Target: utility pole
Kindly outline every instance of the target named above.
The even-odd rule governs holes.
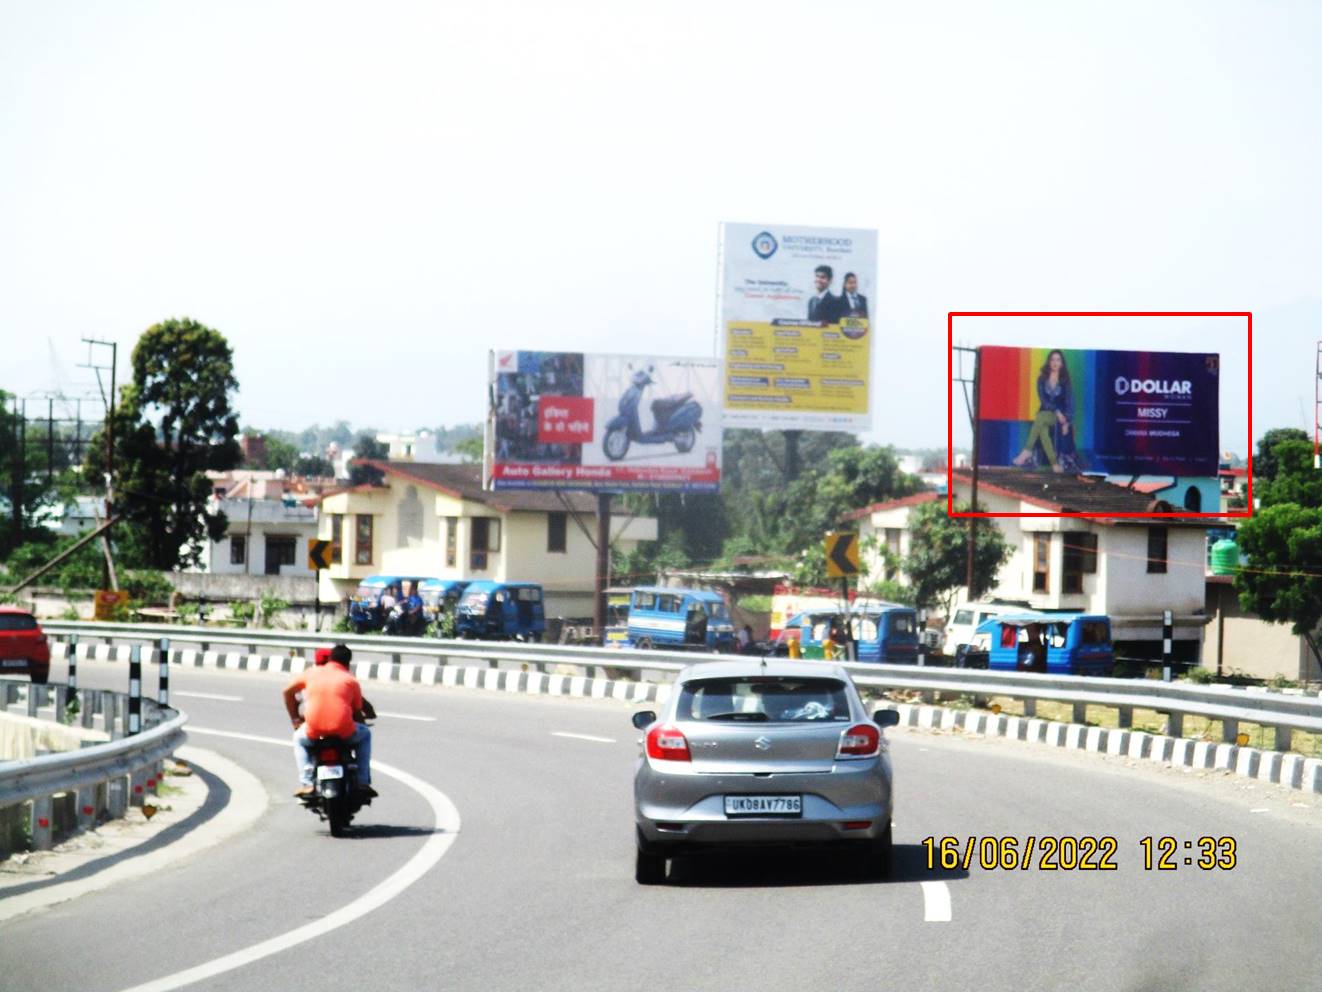
[[[977,494],[979,474],[979,435],[977,418],[980,396],[979,354],[977,349],[959,346],[952,350],[960,354],[960,367],[957,375],[954,370],[952,357],[952,380],[961,384],[966,404],[972,435],[971,498],[970,512],[977,512]],[[977,597],[974,589],[978,517],[969,517],[966,563],[966,586],[970,601]],[[973,363],[973,374],[971,379],[963,376],[963,361],[966,356],[971,356]],[[953,408],[951,414],[951,457],[953,461]],[[949,466],[953,500],[954,464]],[[972,386],[972,398],[970,402],[969,390]]]
[[[107,528],[102,537],[107,560],[104,571],[104,585],[113,588],[113,574],[111,566],[111,543],[110,526],[114,521],[113,479],[115,475],[114,420],[116,396],[117,342],[83,338],[89,346],[88,362],[80,367],[89,368],[95,371],[106,412],[105,432],[106,436],[106,485],[105,508]],[[92,349],[99,346],[111,348],[111,356],[109,368],[110,387],[108,397],[102,382],[101,374],[108,367],[92,363]]]

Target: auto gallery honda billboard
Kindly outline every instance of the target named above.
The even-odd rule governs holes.
[[[766,429],[866,430],[871,427],[869,398],[872,337],[878,304],[876,289],[876,230],[726,223],[721,228],[719,333],[725,366],[723,399],[726,426]]]
[[[1074,474],[1085,472],[1145,475],[1216,476],[1219,456],[1219,356],[1215,354],[984,346],[979,349],[978,380],[978,460],[981,465],[1033,467]]]
[[[491,489],[546,489],[717,492],[720,485],[721,457],[720,363],[717,359],[527,351],[495,351],[490,359],[491,405],[485,459]]]

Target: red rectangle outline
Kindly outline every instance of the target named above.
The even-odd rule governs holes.
[[[1253,436],[1252,429],[1252,312],[1226,311],[953,311],[948,313],[948,360],[947,389],[948,452],[947,463],[947,511],[950,518],[1088,518],[1111,519],[1125,518],[1230,519],[1251,518],[1253,506],[1252,483]],[[1213,513],[1197,512],[1016,512],[993,513],[967,511],[955,514],[953,506],[953,322],[955,317],[1136,317],[1245,317],[1247,322],[1248,437],[1247,442],[1248,473],[1245,510]]]

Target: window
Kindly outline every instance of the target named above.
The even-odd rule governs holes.
[[[901,528],[885,528],[885,545],[887,550],[893,558],[887,560],[885,571],[885,578],[890,579],[896,577],[896,569],[891,566],[891,561],[899,562],[901,552]]]
[[[457,534],[459,518],[454,516],[448,516],[446,520],[446,536],[445,563],[447,567],[455,567],[457,563]]]
[[[471,523],[472,531],[471,546],[473,551],[496,552],[500,550],[500,522],[499,518],[479,517],[473,517]]]
[[[682,601],[681,597],[672,595],[662,595],[658,597],[657,606],[657,610],[661,612],[678,613],[681,611]]]
[[[1162,574],[1167,573],[1168,537],[1168,528],[1164,526],[1149,526],[1148,532],[1147,572]]]
[[[963,626],[971,623],[973,614],[971,610],[966,609],[962,609],[957,611],[952,621],[952,625],[959,625]]]
[[[0,613],[0,631],[26,631],[38,629],[38,624],[32,615],[24,613]]]
[[[1083,574],[1095,574],[1097,558],[1097,535],[1083,532],[1072,532],[1063,534],[1063,593],[1083,593]]]
[[[552,511],[547,514],[548,525],[547,548],[548,553],[564,553],[567,549],[567,513],[560,511]]]
[[[246,536],[242,535],[230,535],[230,563],[233,565],[242,565],[246,563],[246,551],[247,547]]]
[[[264,570],[266,575],[279,575],[281,566],[295,564],[296,540],[294,536],[267,535],[265,541],[265,565]]]
[[[637,610],[653,610],[655,606],[656,598],[654,593],[640,591],[634,594],[633,608]]]
[[[1049,578],[1050,534],[1034,534],[1033,539],[1034,544],[1033,559],[1033,591],[1045,593],[1049,591]]]
[[[1081,637],[1082,643],[1092,645],[1103,645],[1110,642],[1108,625],[1101,621],[1085,621],[1082,627]]]
[[[355,533],[355,564],[362,565],[371,565],[373,561],[373,517],[369,514],[357,514],[356,518]]]
[[[682,688],[676,713],[678,719],[741,722],[848,722],[851,718],[846,686],[838,680],[819,678],[796,679],[756,676],[747,678],[704,679],[685,683]]]
[[[343,525],[343,514],[333,514],[331,518],[331,565],[342,563]]]
[[[891,634],[901,635],[914,634],[916,627],[916,616],[906,613],[897,613],[892,616],[889,628]]]

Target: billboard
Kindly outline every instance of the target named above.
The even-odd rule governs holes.
[[[1149,352],[985,346],[978,349],[978,460],[980,465],[1034,467],[1073,474],[1091,472],[1131,475],[1216,476],[1219,456],[1219,355],[1206,353]]]
[[[487,460],[491,488],[718,492],[721,464],[720,368],[717,359],[583,354],[578,352],[498,351],[491,355],[491,422],[488,432]]]
[[[726,426],[768,429],[863,430],[870,428],[869,390],[872,331],[876,308],[876,232],[871,230],[794,227],[728,223],[722,225],[720,264],[719,351],[725,363],[722,383]]]

